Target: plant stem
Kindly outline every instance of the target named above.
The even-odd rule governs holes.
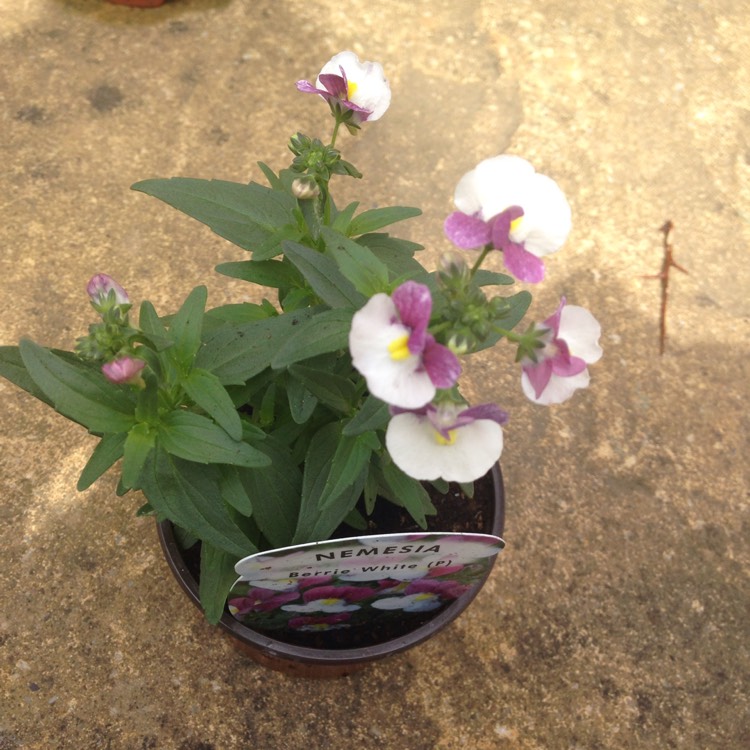
[[[480,255],[472,267],[470,271],[470,279],[472,279],[481,266],[488,253],[493,249],[491,244],[487,244],[483,249]]]

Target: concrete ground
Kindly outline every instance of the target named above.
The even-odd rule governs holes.
[[[503,460],[508,492],[507,544],[488,585],[461,620],[431,642],[353,676],[326,683],[292,679],[244,661],[186,602],[161,557],[152,522],[132,517],[139,498],[117,498],[113,473],[81,495],[74,487],[93,439],[8,383],[1,384],[0,749],[284,750],[288,748],[581,750],[645,748],[736,750],[750,746],[747,432],[750,197],[750,4],[745,0],[668,1],[664,0],[377,0],[175,0],[154,11],[117,7],[100,0],[0,0],[2,314],[0,344],[27,336],[50,346],[70,347],[92,319],[83,287],[89,275],[103,270],[166,313],[197,283],[208,282],[213,305],[249,298],[246,286],[214,274],[216,262],[241,259],[243,253],[157,201],[128,190],[140,178],[177,175],[259,181],[258,159],[279,169],[287,163],[286,138],[297,130],[324,137],[329,131],[325,106],[293,89],[296,79],[314,77],[327,57],[344,48],[382,62],[393,87],[392,109],[357,138],[342,138],[345,155],[366,174],[363,183],[340,187],[365,207],[398,203],[423,206],[425,215],[404,225],[405,236],[426,244],[428,265],[448,246],[441,229],[457,179],[480,159],[505,151],[525,156],[564,187],[573,207],[574,229],[565,249],[548,261],[548,280],[535,295],[534,318],[547,317],[561,294],[591,309],[602,322],[605,358],[593,368],[592,387],[561,407],[544,410],[524,401],[509,349],[475,359],[469,367],[473,396],[496,401],[511,411]],[[672,276],[666,354],[658,356],[659,283],[641,276],[658,271],[662,258],[660,225],[674,221],[675,259],[691,273]]]

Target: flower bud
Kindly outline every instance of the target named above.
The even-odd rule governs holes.
[[[315,198],[320,194],[320,190],[314,179],[308,176],[305,176],[295,179],[292,183],[291,189],[294,196],[301,200],[309,200]]]
[[[100,306],[105,304],[108,300],[111,292],[114,292],[114,298],[115,304],[122,305],[129,304],[130,301],[126,291],[113,278],[106,274],[95,274],[89,281],[87,285],[86,290],[93,303]]]
[[[104,364],[101,369],[106,378],[111,382],[117,384],[127,384],[144,386],[144,382],[141,376],[141,372],[145,366],[146,362],[136,358],[125,356]]]

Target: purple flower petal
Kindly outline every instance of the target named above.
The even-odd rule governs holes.
[[[510,206],[488,222],[491,228],[491,239],[493,246],[499,249],[504,249],[511,241],[509,236],[511,230],[510,228],[513,221],[523,216],[525,211],[519,206]]]
[[[300,91],[304,93],[318,94],[324,96],[330,96],[329,92],[317,88],[312,84],[308,81],[304,80],[296,81],[296,88]]]
[[[412,281],[407,281],[399,286],[392,294],[391,298],[398,311],[401,322],[411,329],[408,345],[409,351],[413,354],[418,354],[424,349],[427,335],[427,328],[430,319],[432,304],[431,295],[428,286]]]
[[[474,249],[479,248],[489,243],[491,239],[491,229],[490,225],[477,216],[470,216],[461,212],[454,212],[447,217],[444,223],[444,231],[449,240],[462,249]]]
[[[458,359],[454,353],[446,347],[435,342],[432,336],[428,335],[425,347],[422,356],[423,366],[435,387],[439,389],[451,388],[455,383],[461,372],[461,367]]]
[[[548,358],[536,364],[523,366],[523,371],[527,376],[534,390],[536,398],[539,398],[548,384],[552,375],[552,361]]]
[[[331,95],[338,99],[344,100],[348,98],[348,88],[346,78],[343,76],[332,74],[321,74],[318,79],[320,82]]]
[[[558,307],[554,313],[543,322],[544,327],[550,328],[552,332],[552,338],[557,339],[559,332],[560,323],[562,311],[566,304],[566,298],[563,296]]]
[[[503,249],[504,263],[506,267],[518,280],[530,283],[539,283],[544,279],[545,271],[543,261],[531,253],[525,250],[523,246],[512,242],[508,242]]]
[[[501,409],[496,404],[488,403],[470,407],[460,412],[458,416],[458,420],[465,423],[482,419],[492,420],[501,425],[507,423],[509,418],[508,413]],[[465,418],[468,422],[464,422]]]
[[[576,375],[586,370],[587,364],[583,359],[576,357],[571,357],[567,349],[567,344],[565,354],[559,354],[550,360],[552,364],[552,373],[561,377],[568,377]]]

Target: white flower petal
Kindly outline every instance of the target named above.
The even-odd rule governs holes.
[[[435,394],[436,390],[427,372],[422,369],[421,357],[413,355],[401,360],[394,360],[388,348],[393,341],[409,333],[409,329],[399,323],[397,308],[389,296],[383,293],[374,295],[354,316],[349,336],[349,346],[354,367],[365,377],[370,392],[387,403],[404,408],[419,408],[429,402]]]
[[[565,305],[562,310],[558,336],[568,344],[571,355],[582,359],[588,364],[593,364],[601,358],[603,351],[598,343],[601,333],[601,326],[594,316],[585,308],[573,305]]]
[[[549,405],[562,403],[571,397],[576,390],[587,387],[591,378],[587,369],[577,375],[566,377],[561,377],[554,374],[538,399],[536,395],[526,373],[522,373],[521,383],[524,394],[533,402],[542,405]]]
[[[572,224],[570,207],[564,194],[555,181],[545,175],[533,173],[526,182],[519,185],[518,205],[525,211],[516,231],[511,232],[511,239],[515,242],[521,243],[527,251],[539,258],[559,250],[569,235]]]
[[[399,414],[390,419],[386,434],[386,446],[396,465],[408,475],[420,481],[437,479],[441,477],[447,481],[468,482],[483,476],[499,458],[502,451],[503,441],[502,429],[496,422],[489,420],[478,420],[455,430],[455,441],[451,444],[442,444],[437,441],[435,429],[426,418],[415,414]]]

